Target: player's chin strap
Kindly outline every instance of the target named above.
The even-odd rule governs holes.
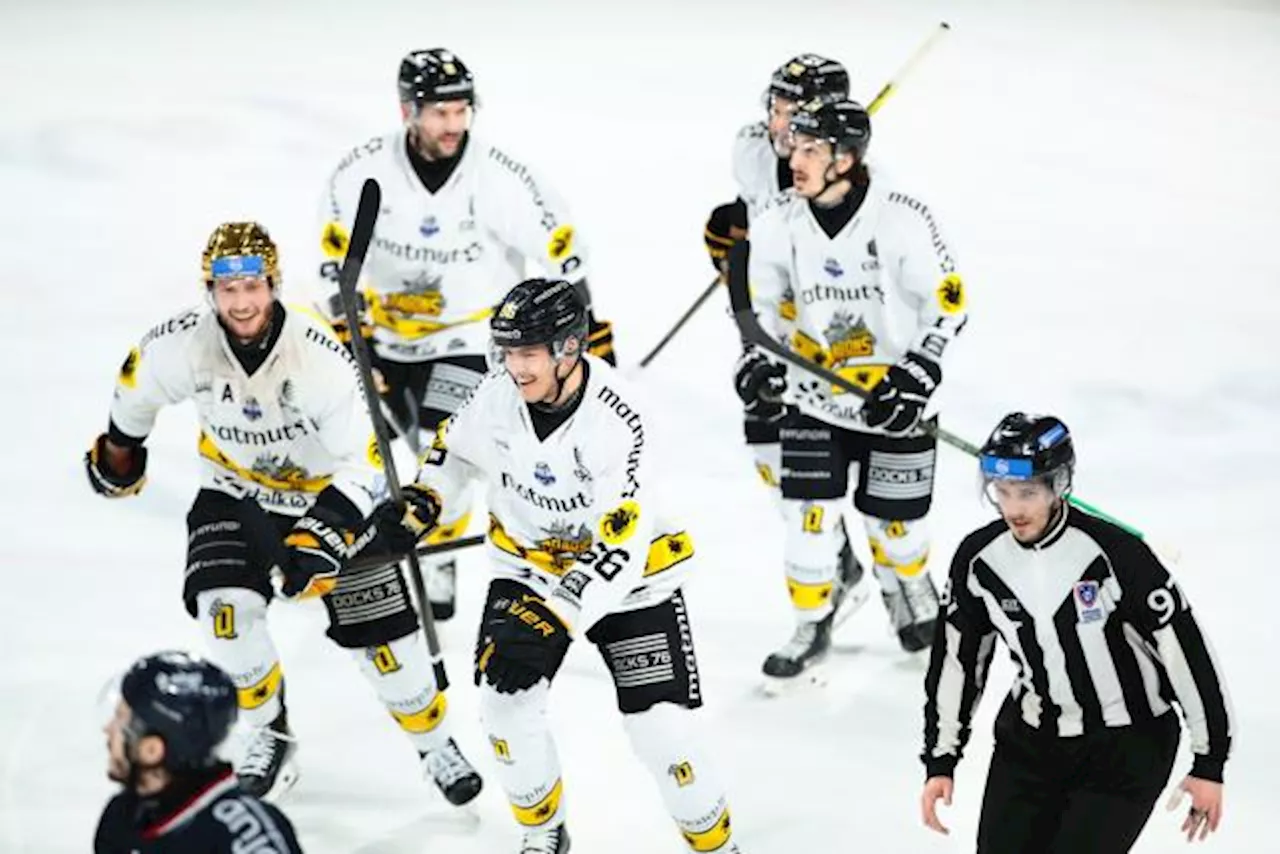
[[[546,411],[551,412],[561,409],[572,404],[583,391],[584,384],[580,384],[578,388],[570,398],[562,402],[558,402],[563,392],[564,385],[572,375],[582,364],[580,349],[574,356],[574,362],[570,369],[562,378],[557,371],[553,371],[553,376],[555,380],[555,392],[550,403],[538,403],[537,407]],[[566,357],[562,354],[557,361],[557,367],[559,361]]]
[[[839,153],[832,154],[831,162],[825,167],[823,176],[824,184],[822,190],[815,196],[815,200],[822,196],[832,187],[842,181],[849,181],[851,189],[857,173],[858,165],[857,158],[849,171],[842,173],[834,172],[836,163]],[[836,176],[829,180],[827,176],[833,172]],[[840,204],[844,197],[843,195],[833,206]]]

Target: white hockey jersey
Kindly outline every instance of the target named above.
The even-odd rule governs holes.
[[[488,355],[487,317],[509,289],[531,274],[578,281],[586,276],[586,251],[564,203],[530,167],[471,132],[462,156],[444,185],[435,193],[428,192],[408,160],[406,132],[398,130],[351,149],[333,172],[322,206],[318,234],[320,294],[316,307],[331,320],[342,316],[332,299],[362,186],[370,176],[381,184],[382,204],[373,239],[363,269],[363,289],[374,329],[374,349],[383,359],[399,362],[417,362],[448,353]]]
[[[749,223],[753,221],[761,208],[772,198],[783,190],[779,180],[779,160],[769,136],[766,122],[760,121],[742,127],[734,140],[732,159],[733,174],[739,190],[739,195],[747,206]]]
[[[870,187],[856,215],[831,239],[813,217],[808,201],[789,190],[771,200],[752,223],[749,273],[754,305],[763,327],[797,353],[869,391],[904,353],[911,349],[941,363],[946,348],[967,321],[967,292],[953,253],[930,207],[916,196],[903,191],[879,169],[869,163]],[[862,398],[816,379],[813,375],[792,366],[788,370],[789,400],[817,419],[847,429],[869,430],[860,418]]]
[[[152,328],[130,352],[118,376],[109,416],[117,430],[141,440],[151,433],[158,411],[165,405],[193,399],[200,427],[198,451],[203,463],[202,486],[235,496],[250,495],[267,511],[298,517],[310,508],[319,492],[332,483],[366,516],[387,491],[353,357],[322,321],[301,310],[286,310],[280,334],[265,361],[250,377],[234,355],[214,311],[208,307],[189,309]]]
[[[658,493],[661,446],[648,408],[638,399],[634,388],[617,372],[596,357],[586,356],[588,375],[577,410],[541,442],[516,385],[502,369],[489,373],[466,402],[438,431],[436,441],[424,457],[417,481],[436,490],[444,501],[440,529],[455,527],[468,508],[455,500],[471,478],[485,483],[490,519],[487,547],[497,576],[522,581],[540,594],[573,631],[581,634],[607,613],[649,607],[667,599],[687,574],[694,547],[689,533],[666,514]]]

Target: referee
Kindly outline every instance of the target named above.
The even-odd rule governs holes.
[[[1058,418],[1012,413],[1002,420],[980,451],[983,490],[1003,517],[967,536],[954,556],[926,679],[923,758],[927,778],[921,799],[922,821],[935,832],[949,833],[937,818],[936,801],[951,802],[954,770],[970,734],[970,724],[999,635],[1020,671],[996,718],[994,749],[982,804],[977,847],[978,854],[1051,854],[1127,852],[1136,841],[1170,775],[1180,738],[1175,701],[1186,720],[1194,761],[1175,798],[1189,795],[1192,803],[1181,828],[1189,841],[1217,829],[1222,816],[1222,777],[1234,730],[1233,714],[1220,669],[1186,599],[1159,559],[1136,535],[1066,504],[1076,457],[1068,431]]]

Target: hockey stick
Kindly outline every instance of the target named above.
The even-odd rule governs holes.
[[[834,372],[800,356],[773,338],[761,325],[751,302],[748,272],[750,240],[740,240],[728,250],[729,263],[728,286],[731,308],[743,340],[771,353],[779,359],[805,371],[864,400],[870,399],[870,392]],[[978,446],[930,422],[922,422],[919,429],[975,458],[981,453]],[[1067,502],[1091,514],[1111,522],[1140,537],[1145,537],[1139,530],[1068,493]]]
[[[419,558],[435,554],[446,553],[483,544],[488,539],[486,535],[481,534],[441,543],[433,544],[423,544],[416,547],[416,554]],[[359,556],[350,561],[343,573],[355,573],[383,566],[394,561],[398,562],[408,557],[407,553],[399,553],[363,556]]]
[[[930,35],[913,53],[892,77],[882,87],[866,108],[869,115],[874,115],[880,108],[900,87],[902,83],[942,36],[951,31],[947,22],[940,22]],[[639,363],[640,368],[646,368],[668,343],[708,299],[722,280],[717,276],[705,289],[648,354]]]
[[[381,202],[381,191],[377,181],[371,178],[363,183],[348,251],[339,274],[339,294],[349,329],[359,329],[359,311],[356,299],[356,287],[364,257],[371,241]],[[387,424],[382,415],[379,396],[373,380],[372,363],[368,345],[362,335],[352,335],[352,349],[359,370],[360,382],[374,430],[375,438],[392,502],[403,509],[404,499],[392,453]],[[432,615],[426,593],[417,551],[406,554],[413,592],[436,678],[438,690],[443,691],[449,686]]]

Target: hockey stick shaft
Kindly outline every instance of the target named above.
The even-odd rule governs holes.
[[[487,538],[485,535],[475,535],[451,541],[435,544],[423,544],[418,546],[415,551],[419,558],[436,554],[447,553],[484,544]],[[405,559],[407,554],[358,556],[348,563],[345,572],[354,573],[384,566],[391,562]]]
[[[950,31],[950,25],[944,21],[939,23],[927,38],[906,61],[898,71],[880,90],[867,106],[868,113],[874,115],[881,105],[891,97],[896,92],[918,64],[933,48],[940,39]]]
[[[667,332],[651,351],[640,361],[639,366],[643,368],[648,366],[665,347],[668,343],[711,296],[720,283],[719,276],[710,282],[693,303]]]
[[[728,286],[731,307],[736,322],[745,341],[771,353],[779,359],[803,370],[834,386],[865,400],[870,399],[870,392],[834,372],[800,356],[772,337],[761,325],[751,302],[748,271],[750,245],[748,240],[741,240],[728,250],[729,263]],[[972,457],[980,456],[980,447],[930,422],[923,422],[919,427],[939,441],[952,446]],[[1069,494],[1065,499],[1076,507],[1114,523],[1140,537],[1145,536],[1139,530]]]
[[[874,115],[889,98],[897,91],[901,84],[943,35],[950,31],[950,26],[945,22],[940,22],[927,39],[923,42],[889,81],[885,83],[866,108],[869,115]],[[710,297],[722,280],[717,276],[699,295],[693,303],[675,323],[655,346],[639,363],[640,368],[646,368]]]
[[[339,294],[349,329],[359,329],[360,320],[356,292],[361,267],[372,236],[381,203],[381,190],[376,180],[369,178],[363,183],[348,251],[339,274]],[[372,359],[367,341],[360,335],[352,335],[352,351],[359,370],[360,382],[374,430],[376,444],[392,501],[396,506],[403,507],[404,498],[392,453],[387,423],[382,415],[379,396],[373,380]],[[446,690],[448,682],[417,552],[407,554],[410,579],[420,619],[435,673],[438,690]]]

